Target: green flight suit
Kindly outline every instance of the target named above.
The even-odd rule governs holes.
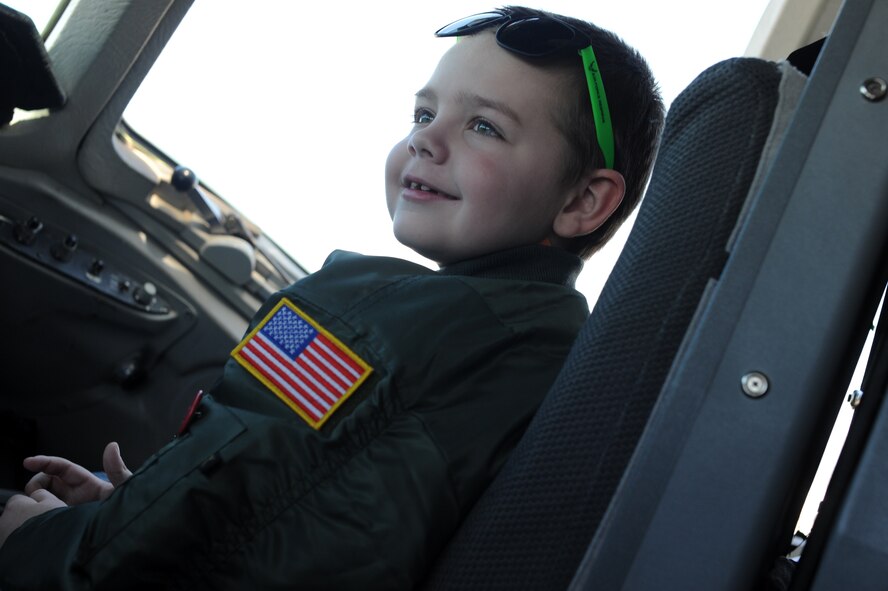
[[[581,259],[554,247],[530,246],[494,254],[434,271],[403,260],[335,252],[320,270],[269,299],[255,315],[251,330],[285,297],[373,370],[318,430],[274,394],[269,386],[232,357],[186,433],[160,450],[106,500],[52,511],[29,520],[8,539],[0,554],[0,590],[23,589],[412,589],[420,580],[470,507],[500,468],[556,376],[588,311],[584,297],[572,288]]]

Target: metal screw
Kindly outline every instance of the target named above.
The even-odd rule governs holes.
[[[744,375],[741,379],[741,386],[745,394],[753,398],[758,398],[764,396],[767,392],[769,388],[769,379],[761,372],[754,371]]]
[[[864,98],[870,101],[874,102],[882,100],[888,93],[888,84],[884,79],[877,77],[872,77],[867,79],[861,84],[860,91]]]
[[[847,400],[851,406],[851,407],[856,409],[860,405],[863,395],[863,390],[854,390],[852,393],[848,394]]]
[[[119,365],[116,370],[115,375],[118,381],[122,383],[126,382],[134,377],[138,369],[138,366],[135,360],[128,360]]]

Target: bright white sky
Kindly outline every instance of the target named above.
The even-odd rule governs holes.
[[[332,4],[267,0],[196,0],[124,116],[129,124],[239,208],[310,271],[318,268],[332,249],[341,248],[371,254],[396,256],[435,266],[394,241],[384,201],[383,169],[388,150],[410,129],[415,92],[424,85],[439,59],[454,41],[434,38],[433,31],[454,20],[501,5],[462,0],[362,2],[347,0]],[[587,2],[572,0],[538,0],[533,6],[593,21],[616,32],[648,58],[668,103],[702,70],[722,59],[742,55],[768,0],[717,2],[706,0]],[[626,233],[587,264],[577,286],[594,302]]]

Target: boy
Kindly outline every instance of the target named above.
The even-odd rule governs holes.
[[[60,458],[30,457],[25,466],[40,472],[0,518],[0,541],[15,529],[0,551],[1,588],[265,588],[293,586],[314,589],[414,588],[481,491],[496,474],[555,377],[589,309],[572,286],[583,260],[604,243],[638,202],[650,171],[664,111],[645,61],[613,35],[582,22],[515,6],[455,22],[437,33],[441,36],[461,36],[417,95],[413,129],[392,151],[386,165],[386,199],[398,240],[441,265],[438,271],[394,259],[335,252],[319,271],[273,297],[259,311],[220,379],[186,420],[182,434],[130,477],[113,444],[106,450],[106,467],[114,484],[101,483],[84,470]]]

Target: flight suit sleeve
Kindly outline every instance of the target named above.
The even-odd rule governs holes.
[[[297,587],[307,589],[411,589],[426,567],[424,548],[440,547],[459,516],[444,462],[431,439],[421,435],[422,425],[409,413],[367,415],[354,422],[354,430],[339,440],[325,439],[296,422],[226,407],[208,398],[201,406],[202,415],[189,433],[154,456],[106,501],[57,510],[29,521],[10,537],[0,553],[0,587],[5,591],[20,589],[221,589]],[[356,411],[374,413],[369,406]]]
[[[79,540],[100,507],[100,503],[87,503],[73,507],[57,509],[28,520],[9,537],[0,551],[0,589],[7,591],[30,589],[55,589],[63,591],[89,588],[76,572],[67,570],[74,563],[77,547],[72,541]]]

